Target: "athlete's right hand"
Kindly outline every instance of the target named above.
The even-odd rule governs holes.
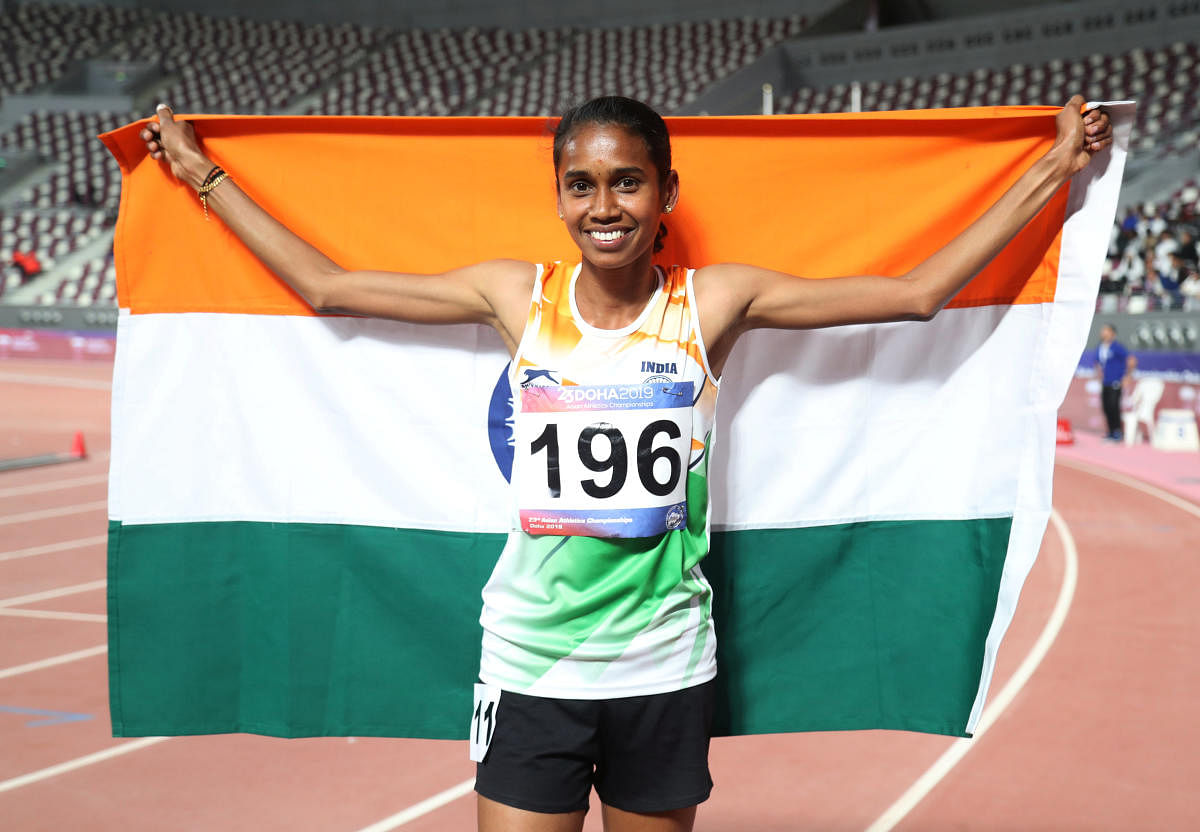
[[[184,121],[176,121],[169,106],[160,103],[156,109],[157,122],[151,121],[139,133],[151,158],[168,162],[171,173],[178,179],[198,190],[213,165],[200,148],[191,123]]]

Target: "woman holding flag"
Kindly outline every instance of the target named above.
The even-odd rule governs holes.
[[[482,661],[472,730],[480,829],[580,830],[593,786],[601,797],[606,828],[614,830],[688,830],[711,788],[707,759],[716,667],[710,589],[699,566],[708,549],[707,465],[720,375],[739,336],[756,328],[804,329],[856,323],[929,319],[996,256],[1070,178],[1113,141],[1108,117],[1075,96],[1057,116],[1055,144],[1000,199],[934,255],[900,277],[860,276],[812,280],[743,264],[659,268],[652,262],[681,193],[664,120],[643,104],[620,97],[597,98],[567,112],[557,125],[553,155],[558,214],[579,250],[578,263],[483,262],[434,275],[345,270],[269,215],[203,152],[190,124],[176,121],[165,104],[140,135],[152,157],[167,163],[173,176],[196,189],[205,211],[215,213],[259,259],[317,310],[431,324],[484,323],[497,330],[512,357],[510,381],[516,406],[513,530],[484,591]]]

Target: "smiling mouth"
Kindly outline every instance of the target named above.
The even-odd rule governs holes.
[[[613,242],[621,239],[630,232],[620,229],[609,231],[592,231],[584,232],[594,240],[598,242]]]

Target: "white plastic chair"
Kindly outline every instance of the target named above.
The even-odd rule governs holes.
[[[1138,431],[1141,424],[1145,424],[1147,441],[1154,435],[1155,410],[1163,394],[1165,385],[1162,379],[1149,377],[1139,379],[1130,398],[1131,409],[1122,414],[1125,445],[1136,444]]]

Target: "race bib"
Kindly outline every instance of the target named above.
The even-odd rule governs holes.
[[[516,416],[514,481],[521,528],[531,534],[576,535],[598,537],[646,537],[685,527],[687,519],[686,478],[691,449],[693,382],[647,384],[528,387],[521,390],[521,408]]]
[[[501,690],[497,687],[476,682],[474,686],[473,708],[469,732],[469,759],[474,762],[482,762],[485,758],[494,734]]]

